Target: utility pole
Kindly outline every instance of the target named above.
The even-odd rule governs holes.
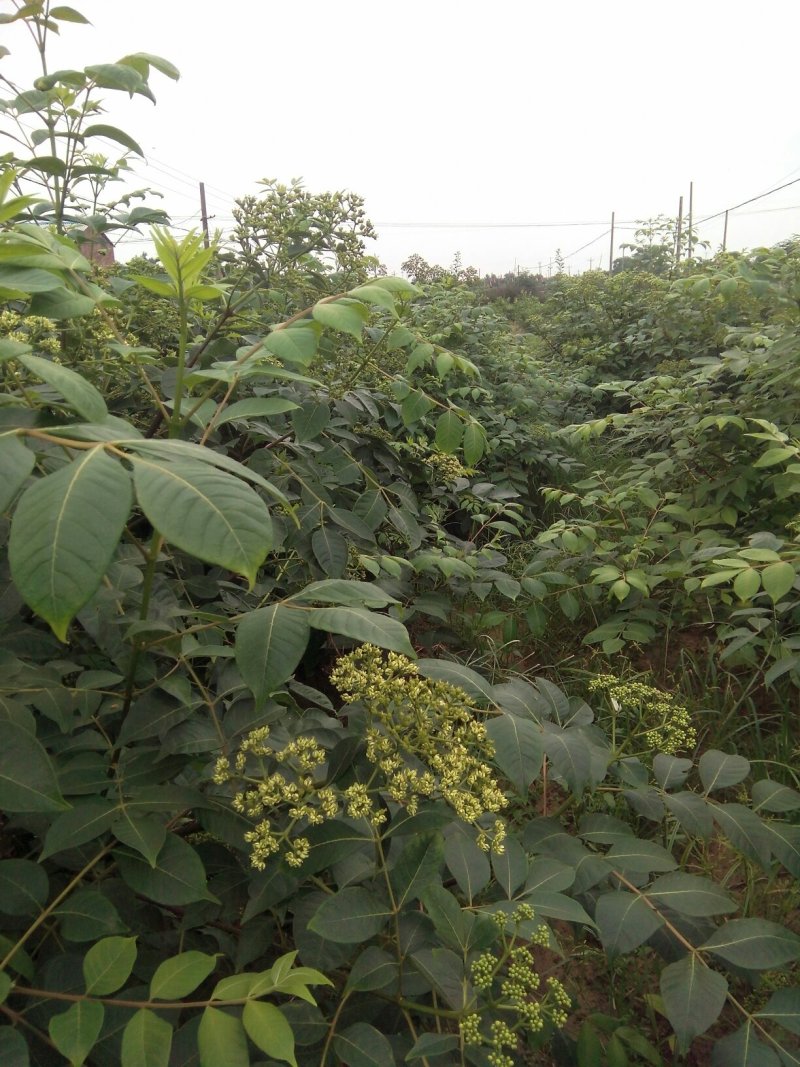
[[[610,240],[609,267],[609,275],[611,275],[613,271],[614,243],[615,229],[615,212],[612,211],[611,221]]]
[[[692,249],[693,233],[692,229],[693,221],[693,182],[690,182],[689,197],[688,231],[688,244],[687,257],[690,261],[692,257]]]
[[[675,267],[677,267],[680,261],[681,240],[682,234],[683,208],[683,195],[679,199],[679,203],[676,238],[675,251]]]
[[[204,247],[209,249],[210,243],[209,238],[208,219],[206,202],[204,181],[199,183],[201,211],[201,221],[204,237]]]
[[[725,210],[724,225],[723,237],[722,246],[722,251],[725,252],[726,250],[728,227],[728,209]]]

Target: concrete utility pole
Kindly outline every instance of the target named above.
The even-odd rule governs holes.
[[[615,230],[615,212],[612,211],[611,221],[610,240],[609,267],[609,276],[613,273],[614,242]]]
[[[681,240],[682,234],[683,208],[683,195],[679,199],[679,204],[677,226],[675,252],[675,266],[677,267],[680,261]]]
[[[199,183],[201,211],[201,221],[204,237],[204,247],[209,249],[210,243],[209,237],[208,220],[205,192],[205,186],[203,182]]]
[[[688,243],[687,258],[692,259],[692,251],[693,233],[692,229],[693,223],[693,182],[690,182],[689,197],[688,231]]]
[[[726,250],[728,227],[728,210],[726,209],[725,213],[724,222],[724,226],[722,246],[722,251],[725,252]]]

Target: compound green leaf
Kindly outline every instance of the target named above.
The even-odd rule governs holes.
[[[642,873],[663,872],[674,870],[677,865],[670,852],[655,842],[647,841],[631,836],[631,838],[615,843],[606,855],[606,859],[616,868],[622,870]]]
[[[470,904],[488,884],[491,877],[491,871],[489,859],[484,851],[478,847],[474,837],[460,830],[456,830],[445,841],[444,856],[446,865]]]
[[[337,578],[343,576],[348,560],[348,544],[343,535],[337,530],[323,526],[314,531],[311,541],[313,554],[323,571],[332,578]]]
[[[34,736],[25,729],[12,721],[4,721],[2,725],[2,744],[0,748],[0,808],[8,812],[47,812],[62,811],[69,807],[61,795],[55,772],[47,752]]]
[[[235,646],[236,661],[243,679],[252,691],[257,703],[261,703],[291,677],[305,653],[310,633],[310,624],[305,611],[281,605],[273,605],[248,613],[238,622]]]
[[[83,137],[100,136],[108,140],[112,140],[140,156],[144,155],[141,147],[132,137],[125,132],[114,126],[106,124],[93,124],[84,128],[82,132]]]
[[[3,1026],[0,1030],[0,1061],[6,1067],[30,1067],[30,1061],[28,1047],[25,1039],[19,1031],[8,1026]]]
[[[142,1008],[135,1013],[125,1026],[122,1037],[121,1060],[121,1067],[168,1067],[172,1043],[173,1031],[171,1024],[151,1010]]]
[[[99,1001],[89,1000],[79,1000],[72,1004],[67,1011],[53,1016],[49,1021],[48,1028],[51,1039],[58,1050],[69,1062],[71,1067],[82,1067],[99,1037],[105,1014],[103,1005]]]
[[[218,427],[230,422],[262,417],[268,417],[298,409],[299,405],[294,402],[278,397],[266,397],[262,398],[250,398],[239,401],[227,407],[215,421],[214,426]]]
[[[297,441],[303,443],[313,440],[326,428],[330,421],[330,409],[328,404],[311,401],[304,404],[293,413],[291,420]]]
[[[130,976],[137,956],[136,937],[128,938],[116,936],[102,939],[90,948],[83,961],[83,971],[87,994],[104,996],[120,989]]]
[[[411,1063],[442,1055],[455,1050],[458,1046],[459,1038],[455,1035],[429,1032],[421,1034],[405,1057],[405,1063]]]
[[[247,1034],[257,1047],[273,1058],[297,1067],[294,1051],[294,1036],[291,1026],[279,1008],[272,1004],[249,999],[243,1008],[242,1021]]]
[[[685,1051],[693,1039],[707,1030],[717,1020],[725,1002],[728,986],[724,976],[704,965],[695,954],[690,954],[675,963],[668,965],[661,973],[660,988],[666,1014],[675,1032],[680,1048]]]
[[[134,462],[134,479],[138,500],[149,521],[172,544],[203,561],[220,566],[246,577],[251,585],[272,544],[271,520],[266,506],[253,489],[242,480],[207,464],[189,459],[180,459],[167,464],[136,458]]]
[[[373,644],[379,647],[402,653],[412,658],[416,657],[404,624],[387,616],[376,614],[362,607],[341,606],[339,607],[317,608],[308,610],[308,621],[313,628],[349,637],[359,641]]]
[[[197,1039],[200,1063],[200,1067],[249,1067],[250,1062],[247,1043],[247,1036],[239,1016],[230,1014],[217,1008],[207,1007],[204,1011],[199,1025]]]
[[[465,428],[463,438],[463,450],[466,463],[470,466],[477,464],[482,457],[486,449],[487,440],[485,432],[479,424],[474,422],[469,422]]]
[[[447,410],[440,415],[436,422],[435,441],[436,447],[441,451],[447,453],[453,453],[460,447],[464,431],[464,423],[453,410]]]
[[[369,582],[347,579],[324,579],[311,583],[289,598],[290,602],[305,603],[326,603],[344,606],[359,606],[371,608],[382,608],[398,602],[395,597],[387,593],[379,586]]]
[[[56,472],[38,480],[22,494],[13,518],[9,543],[9,560],[15,584],[26,603],[50,624],[59,640],[65,640],[68,626],[74,616],[93,595],[110,563],[131,508],[132,494],[129,475],[120,463],[110,458],[99,447],[88,450],[76,460]]]
[[[398,974],[398,963],[384,950],[376,946],[369,946],[355,961],[349,971],[346,987],[349,990],[368,991],[384,989],[393,984],[397,984]]]
[[[177,1000],[189,996],[216,968],[217,957],[197,951],[187,951],[163,961],[156,970],[150,984],[150,999],[158,999]]]
[[[41,864],[25,859],[9,859],[0,861],[0,912],[7,915],[29,916],[37,916],[47,900],[49,889],[48,875]]]
[[[406,903],[416,900],[431,885],[440,882],[444,851],[444,843],[440,834],[415,836],[407,843],[390,873],[390,878],[397,907],[401,907]]]
[[[312,363],[317,351],[320,332],[320,326],[310,323],[305,325],[285,328],[279,328],[270,333],[263,341],[263,348],[283,361],[308,366]]]
[[[75,292],[65,287],[61,287],[45,292],[36,293],[31,300],[29,312],[31,314],[58,320],[78,317],[89,314],[94,310],[96,303],[93,298]]]

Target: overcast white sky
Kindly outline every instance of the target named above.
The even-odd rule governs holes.
[[[694,182],[694,219],[703,218],[800,176],[800,116],[797,75],[799,0],[491,0],[405,0],[401,3],[255,0],[70,0],[94,25],[64,25],[50,68],[113,61],[132,51],[152,51],[176,63],[183,76],[176,84],[154,73],[151,83],[159,104],[109,93],[107,121],[120,126],[141,142],[148,160],[136,162],[137,182],[161,190],[177,226],[198,225],[198,180],[205,181],[212,226],[228,227],[234,198],[252,190],[260,177],[301,178],[312,192],[348,188],[362,195],[380,237],[373,249],[395,273],[410,252],[447,265],[456,252],[484,273],[545,266],[559,247],[572,271],[607,262],[611,211],[620,223],[677,212],[678,200]],[[766,245],[800,231],[800,183],[730,215],[728,247]],[[12,50],[2,69],[27,87],[37,74],[35,55],[15,27],[0,27],[0,41]],[[719,247],[722,219],[700,226],[700,235]],[[617,244],[632,233],[618,227]]]

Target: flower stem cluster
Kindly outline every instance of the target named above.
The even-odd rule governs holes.
[[[591,692],[605,693],[613,712],[616,729],[622,721],[630,738],[642,738],[649,749],[670,755],[674,755],[681,751],[694,748],[697,738],[688,710],[675,702],[673,695],[637,681],[624,682],[612,675],[605,674],[597,676],[590,681],[588,687]]]
[[[542,923],[526,941],[520,937],[520,925],[535,918],[532,907],[523,903],[509,916],[503,912],[497,913],[499,924],[504,931],[510,921],[515,924],[515,931],[508,937],[504,935],[496,951],[486,950],[474,959],[470,968],[472,983],[480,999],[480,1006],[473,1005],[460,1022],[460,1032],[464,1045],[481,1045],[488,1048],[487,1061],[494,1067],[513,1067],[518,1061],[519,1042],[524,1036],[540,1033],[547,1023],[559,1028],[565,1026],[571,1001],[561,982],[553,976],[547,979],[543,988],[531,951],[532,946],[549,944],[549,931],[547,925]],[[487,1028],[482,1021],[491,1018]]]
[[[421,677],[415,664],[405,656],[390,652],[385,656],[377,647],[367,644],[340,659],[330,679],[348,703],[362,703],[369,719],[366,733],[367,757],[383,778],[382,791],[414,815],[422,798],[442,797],[463,821],[475,824],[502,810],[507,803],[488,762],[495,753],[484,724],[477,719],[466,693],[450,683]],[[479,844],[502,852],[505,828],[501,820],[495,819],[491,831],[479,826]]]

